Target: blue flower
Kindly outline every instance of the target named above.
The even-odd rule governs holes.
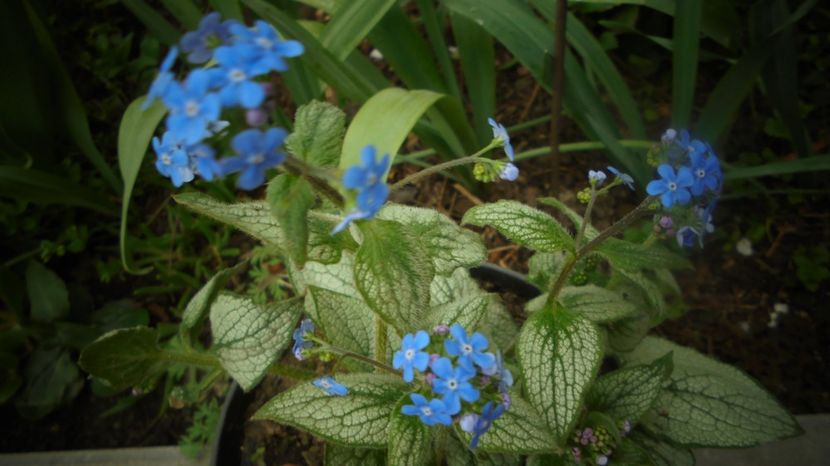
[[[511,162],[515,161],[515,155],[514,150],[510,141],[510,137],[505,127],[501,124],[497,122],[492,118],[488,118],[488,122],[492,129],[494,138],[500,140],[502,143],[506,154]]]
[[[209,146],[201,143],[187,147],[186,151],[191,161],[191,165],[195,168],[195,172],[208,181],[212,181],[213,179],[222,177],[222,170],[220,164],[214,159],[215,151]]]
[[[225,174],[236,172],[242,172],[237,181],[237,187],[246,190],[255,189],[265,181],[265,170],[278,165],[285,159],[286,155],[278,150],[288,133],[282,128],[272,128],[264,132],[256,129],[248,129],[236,135],[230,144],[239,155],[222,160],[222,167]]]
[[[512,373],[505,367],[502,354],[500,351],[496,353],[494,363],[490,367],[482,368],[482,373],[488,376],[498,376],[499,380],[499,391],[503,393],[507,392],[514,382]]]
[[[423,372],[428,367],[429,361],[429,354],[420,350],[426,347],[429,343],[429,336],[426,331],[421,330],[414,335],[409,333],[403,337],[401,349],[394,354],[393,361],[393,367],[396,369],[403,369],[403,379],[407,382],[412,382],[414,376],[413,369]]]
[[[303,45],[299,42],[291,40],[282,40],[275,29],[265,21],[257,20],[253,28],[247,28],[241,24],[235,24],[230,27],[232,33],[237,36],[236,44],[247,47],[256,55],[252,62],[251,74],[256,75],[264,74],[272,70],[282,72],[287,70],[288,66],[283,58],[300,56],[304,50]]]
[[[511,163],[507,163],[503,168],[499,174],[500,178],[507,181],[515,181],[519,174],[519,170],[515,165]]]
[[[600,170],[595,171],[593,170],[589,170],[588,175],[589,181],[597,186],[601,186],[607,178],[606,174]]]
[[[664,145],[668,145],[674,141],[677,135],[676,129],[668,128],[661,137],[661,141]],[[688,138],[688,134],[687,132],[687,136]]]
[[[696,238],[698,243],[702,248],[702,236],[697,228],[689,226],[684,226],[677,231],[676,236],[677,241],[679,246],[682,247],[689,248],[693,246]]]
[[[387,153],[380,160],[376,160],[376,148],[372,145],[367,145],[361,152],[362,166],[351,166],[344,174],[342,180],[343,186],[348,189],[357,190],[356,202],[357,206],[331,231],[333,235],[345,229],[352,221],[372,218],[378,212],[385,202],[389,193],[389,188],[382,179],[389,167],[390,159]]]
[[[460,412],[462,399],[471,403],[479,399],[479,391],[468,381],[475,376],[475,371],[470,368],[466,368],[462,365],[453,368],[451,361],[447,358],[440,358],[432,364],[431,368],[437,377],[432,384],[433,392],[444,396],[442,398],[450,415]]]
[[[171,83],[174,83],[174,75],[170,71],[178,54],[178,48],[172,47],[161,64],[159,72],[151,85],[144,103],[143,102],[142,109],[148,108],[155,100],[163,97],[166,93]]]
[[[209,136],[208,125],[219,118],[221,110],[220,99],[215,93],[208,93],[211,81],[211,73],[205,70],[194,70],[189,74],[183,86],[176,82],[171,83],[163,96],[163,100],[170,110],[170,114],[167,119],[167,128],[186,144],[196,144],[204,138]]]
[[[158,137],[154,137],[152,143],[157,156],[156,165],[157,170],[164,176],[170,179],[175,187],[180,187],[182,184],[193,180],[194,174],[191,168],[190,161],[184,149],[170,131],[164,133],[160,141]]]
[[[213,49],[230,41],[231,36],[229,26],[237,22],[230,20],[222,22],[219,12],[213,12],[202,18],[196,31],[192,31],[184,34],[181,39],[180,44],[184,52],[188,54],[188,61],[195,64],[204,63],[211,59],[213,55]]]
[[[220,88],[219,92],[223,105],[228,106],[240,105],[247,109],[259,107],[265,98],[265,92],[262,85],[249,79],[253,76],[252,69],[256,57],[255,52],[248,47],[242,46],[224,46],[215,50],[215,60],[221,65],[219,69],[213,70],[214,76],[214,84]]]
[[[663,164],[658,167],[658,172],[662,179],[651,181],[647,186],[646,191],[653,196],[660,195],[662,204],[665,208],[669,208],[675,204],[685,205],[690,201],[691,197],[689,189],[693,184],[694,180],[691,172],[688,167],[681,166],[676,174],[673,167],[667,164]]]
[[[317,387],[325,391],[327,394],[335,396],[346,396],[348,393],[348,388],[341,384],[336,382],[332,377],[328,376],[324,376],[313,381],[312,384]]]
[[[298,328],[294,330],[292,337],[294,341],[292,352],[297,360],[303,360],[303,355],[302,353],[303,349],[309,348],[313,346],[313,342],[305,339],[306,335],[314,332],[315,328],[313,322],[309,319],[304,319]]]
[[[634,191],[633,178],[629,175],[620,171],[612,166],[608,166],[607,169],[618,178],[620,178],[623,183],[632,190]]]
[[[406,405],[402,406],[401,411],[403,414],[412,416],[417,415],[424,424],[428,426],[432,426],[437,424],[446,425],[452,425],[452,420],[443,401],[439,399],[433,399],[429,401],[423,396],[417,393],[413,393],[409,396],[415,405]]]
[[[456,323],[450,328],[450,332],[453,338],[445,340],[445,349],[447,353],[453,356],[457,356],[459,364],[470,370],[473,370],[473,364],[477,365],[482,368],[490,367],[495,361],[495,355],[483,352],[488,346],[488,341],[484,336],[477,332],[469,338],[465,330],[461,325]]]
[[[485,404],[473,428],[473,436],[470,445],[471,450],[476,448],[481,436],[488,431],[494,421],[500,417],[504,413],[505,409],[502,404],[490,401]]]
[[[693,175],[694,182],[691,188],[691,193],[696,196],[701,195],[707,189],[711,191],[716,191],[720,183],[721,175],[720,166],[717,157],[713,155],[706,157],[701,153],[694,151],[689,154],[691,162],[691,171]]]

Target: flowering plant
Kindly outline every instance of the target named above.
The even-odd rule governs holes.
[[[478,235],[434,210],[389,203],[390,194],[421,177],[468,163],[479,181],[516,180],[519,172],[507,129],[491,119],[494,140],[475,154],[428,167],[390,186],[385,178],[404,137],[438,96],[424,91],[384,90],[368,101],[345,130],[346,115],[330,104],[315,101],[297,109],[292,132],[272,126],[273,90],[262,79],[291,65],[285,59],[303,53],[300,43],[282,40],[270,25],[259,20],[252,28],[210,16],[180,44],[192,63],[206,63],[178,83],[172,73],[176,51],[165,60],[147,98],[161,100],[169,112],[165,134],[154,140],[158,170],[178,187],[198,175],[208,180],[238,173],[237,187],[250,191],[269,180],[264,201],[224,203],[197,192],[178,194],[176,200],[195,211],[234,226],[280,251],[288,271],[288,299],[265,305],[223,289],[236,268],[219,271],[187,304],[177,337],[161,346],[157,329],[142,327],[112,331],[85,349],[80,362],[87,371],[116,387],[147,384],[173,363],[225,372],[249,391],[269,372],[292,376],[301,382],[267,402],[253,417],[292,425],[326,440],[328,464],[502,464],[551,464],[693,464],[689,446],[744,446],[795,434],[799,427],[771,396],[740,371],[646,333],[675,312],[670,302],[680,294],[671,270],[689,267],[689,262],[657,241],[670,234],[686,247],[706,232],[722,184],[718,160],[709,145],[670,130],[649,155],[661,178],[649,183],[643,203],[602,232],[590,224],[594,204],[623,185],[635,189],[633,178],[613,167],[591,171],[579,199],[587,205],[582,216],[553,197],[538,200],[566,216],[574,231],[546,212],[511,200],[479,205],[466,212],[461,224],[493,227],[510,240],[534,251],[529,277],[544,293],[527,304],[520,326],[496,296],[481,289],[467,270],[483,262],[486,251]],[[655,231],[644,243],[616,238],[631,223],[650,217]],[[296,360],[337,361],[321,374],[286,366],[280,359],[289,346]],[[212,339],[206,348],[199,339],[205,319],[209,320]],[[484,156],[503,147],[507,161]],[[220,148],[229,147],[236,155],[216,159]],[[600,370],[604,359],[614,370]]]

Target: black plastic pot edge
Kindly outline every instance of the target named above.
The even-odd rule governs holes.
[[[253,393],[245,394],[238,384],[234,381],[225,399],[211,452],[210,461],[210,466],[234,466],[239,465],[244,432],[245,414],[247,407],[253,400]],[[531,299],[541,294],[540,290],[534,285],[529,282],[525,276],[514,271],[489,263],[484,263],[470,269],[470,275],[474,278],[495,284],[499,290],[510,291],[525,299]]]

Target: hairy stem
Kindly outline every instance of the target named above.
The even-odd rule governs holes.
[[[393,192],[426,176],[458,166],[474,163],[481,161],[489,161],[489,159],[481,158],[480,156],[490,150],[501,146],[500,142],[495,140],[487,146],[475,153],[471,155],[457,159],[448,161],[432,166],[408,176],[392,185],[389,190]]]
[[[294,174],[302,176],[305,179],[315,188],[335,204],[336,206],[341,207],[345,204],[342,196],[330,183],[333,179],[329,173],[312,166],[301,160],[288,155],[284,164],[285,169]]]

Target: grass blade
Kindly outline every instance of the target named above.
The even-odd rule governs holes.
[[[139,21],[143,23],[150,33],[162,42],[168,45],[172,45],[178,42],[180,34],[178,30],[160,14],[142,0],[121,0],[122,4],[133,13]]]
[[[162,4],[173,17],[188,30],[196,30],[203,15],[198,7],[194,4],[192,0],[162,0]]]
[[[240,8],[239,0],[209,0],[210,5],[226,19],[235,19],[240,21],[244,20],[241,7]]]
[[[343,2],[339,8],[334,12],[331,22],[327,25],[320,38],[320,42],[340,61],[345,60],[348,56],[385,15],[396,4],[396,0],[364,0],[357,2]]]
[[[674,21],[673,44],[674,42],[673,59],[672,117],[672,123],[675,128],[688,128],[691,117],[694,97],[697,70],[702,2],[694,1],[682,1],[677,4]]]
[[[444,39],[443,25],[439,16],[436,11],[432,0],[415,0],[421,14],[420,16],[425,28],[435,56],[440,67],[440,71],[449,94],[460,100],[462,98],[457,79],[446,42]]]
[[[476,23],[461,15],[455,13],[451,13],[452,28],[458,49],[467,94],[473,113],[473,126],[477,135],[479,144],[487,144],[492,137],[491,129],[486,118],[495,116],[496,108],[496,73],[495,54],[492,37]]]
[[[750,178],[755,178],[769,176],[778,176],[797,173],[824,171],[830,170],[830,154],[824,154],[792,160],[774,162],[759,166],[743,167],[735,167],[726,171],[724,175],[725,180],[729,181]]]
[[[65,176],[60,176],[33,169],[27,169],[15,166],[0,166],[0,196],[41,204],[56,204],[80,207],[89,209],[109,215],[117,216],[117,208],[106,200],[106,196],[68,180]]]

